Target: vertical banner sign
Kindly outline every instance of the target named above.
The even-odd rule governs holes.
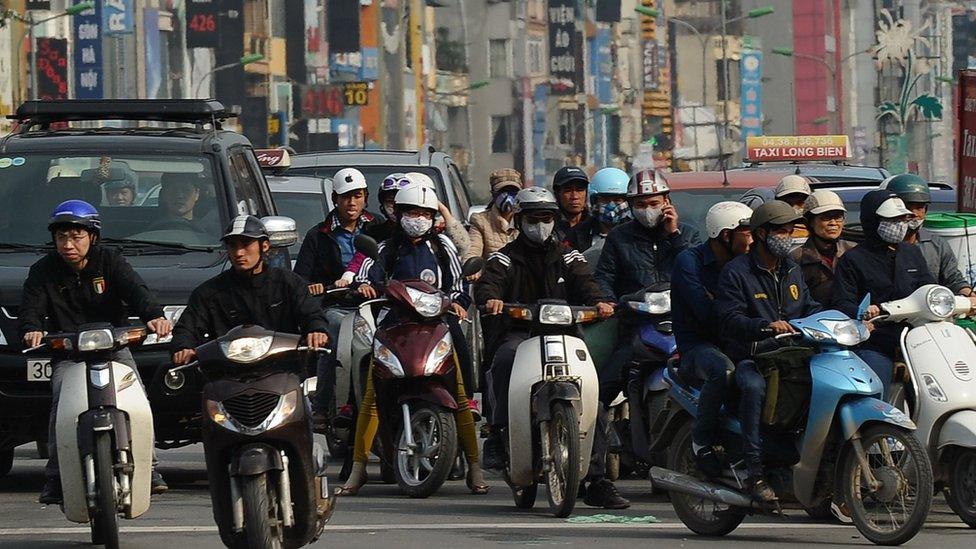
[[[533,107],[534,115],[532,140],[533,154],[532,179],[535,186],[543,186],[546,181],[545,148],[546,120],[549,87],[543,84],[535,85],[533,100]]]
[[[958,120],[958,133],[956,141],[959,147],[957,159],[958,173],[957,178],[958,208],[960,212],[976,213],[976,70],[964,70],[960,72],[957,112]]]
[[[97,0],[93,9],[87,10],[76,15],[72,19],[74,39],[74,83],[75,99],[103,99],[103,71],[101,29],[102,15],[101,17],[102,0]]]
[[[37,54],[37,71],[38,99],[43,100],[68,99],[68,78],[67,39],[41,38],[36,40]]]
[[[598,25],[595,41],[595,61],[597,69],[596,74],[596,94],[599,102],[604,105],[612,103],[613,99],[612,93],[613,65],[611,42],[611,31],[606,25]]]
[[[103,0],[103,28],[105,35],[113,36],[115,35],[132,33],[134,29],[134,21],[133,4],[132,0]]]
[[[548,4],[549,36],[548,35],[550,80],[553,95],[574,95],[577,91],[577,81],[576,53],[582,46],[576,42],[578,35],[575,28],[576,22],[576,0],[550,0]]]
[[[159,97],[159,92],[162,82],[162,73],[160,39],[159,22],[159,10],[151,8],[146,8],[143,13],[143,27],[145,43],[145,76],[146,98],[155,99]]]
[[[749,137],[763,135],[762,124],[762,50],[742,50],[740,63],[741,77],[740,102],[741,135],[743,142]]]
[[[186,0],[186,48],[216,48],[218,44],[218,0]]]

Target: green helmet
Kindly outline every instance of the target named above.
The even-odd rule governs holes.
[[[880,188],[888,190],[894,193],[906,203],[925,203],[927,204],[931,202],[931,193],[927,182],[916,174],[904,173],[887,178],[881,183]]]

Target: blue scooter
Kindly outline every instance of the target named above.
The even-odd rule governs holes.
[[[930,508],[933,491],[931,466],[927,453],[914,435],[915,425],[905,414],[881,400],[882,385],[870,368],[849,349],[868,338],[867,325],[832,310],[789,322],[798,332],[773,337],[754,343],[753,355],[765,377],[767,388],[762,416],[764,464],[767,480],[782,500],[794,500],[809,510],[826,505],[851,520],[865,538],[880,545],[899,545],[912,539],[922,526]],[[730,409],[723,409],[720,425],[720,443],[726,467],[722,477],[705,479],[696,471],[691,436],[700,392],[696,381],[683,379],[671,365],[665,375],[671,385],[669,407],[652,447],[669,443],[668,468],[652,467],[650,473],[655,486],[668,490],[676,514],[689,529],[701,535],[722,536],[736,529],[747,514],[781,514],[777,504],[775,509],[754,500],[744,486],[746,475],[741,453],[742,441],[740,424]]]

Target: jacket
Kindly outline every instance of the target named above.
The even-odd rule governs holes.
[[[837,240],[836,245],[836,252],[832,263],[825,261],[816,246],[815,238],[811,235],[802,246],[793,250],[791,257],[799,265],[806,283],[815,301],[825,305],[831,303],[833,296],[833,287],[836,267],[841,257],[848,251],[854,248],[857,244],[844,240]]]
[[[927,264],[929,271],[939,284],[949,288],[953,293],[958,294],[960,290],[967,287],[972,288],[971,284],[960,271],[958,261],[953,251],[944,238],[925,228],[919,230],[917,243]]]
[[[310,283],[332,284],[344,274],[346,267],[342,260],[341,249],[333,234],[339,227],[339,221],[335,210],[329,213],[324,221],[311,228],[306,234],[299,251],[293,270],[297,274]],[[381,225],[370,212],[364,212],[360,218],[357,230],[361,233],[368,234],[379,229],[376,225]]]
[[[737,257],[726,264],[720,275],[718,291],[715,303],[724,351],[735,362],[751,357],[750,343],[764,339],[769,336],[761,331],[774,321],[799,319],[820,311],[822,307],[811,296],[798,265],[790,259],[782,259],[776,271],[769,271],[759,264],[758,250],[754,249],[748,253]]]
[[[677,257],[671,277],[672,315],[673,331],[679,351],[686,352],[698,345],[709,343],[717,346],[721,344],[716,310],[714,302],[718,287],[721,270],[708,242],[706,242],[680,252]]]
[[[494,206],[485,211],[473,214],[470,219],[469,237],[470,245],[464,258],[479,257],[486,258],[491,254],[500,250],[518,236],[518,230],[509,224],[510,222],[502,217]]]
[[[618,298],[656,283],[669,281],[674,265],[674,261],[678,253],[701,241],[698,231],[690,225],[680,223],[678,232],[665,236],[662,225],[649,230],[638,222],[633,220],[621,224],[611,230],[607,237],[594,274],[595,278],[603,293]]]
[[[116,327],[130,325],[129,316],[136,315],[144,322],[165,316],[162,309],[142,279],[131,267],[119,250],[94,245],[90,249],[86,266],[79,272],[74,272],[56,251],[52,251],[32,265],[23,286],[22,300],[19,312],[19,330],[22,335],[32,331],[75,332],[79,326],[89,323],[109,323]]]
[[[592,215],[575,226],[568,230],[564,241],[568,246],[581,252],[588,250],[593,244],[594,238],[600,234],[600,228],[599,221]]]
[[[203,283],[192,292],[187,306],[173,330],[172,349],[179,350],[193,348],[223,335],[231,329],[240,325],[249,324],[259,325],[266,329],[288,333],[307,334],[311,332],[327,332],[327,325],[319,300],[309,294],[306,281],[291,271],[267,266],[258,275],[240,274],[233,270],[227,270]]]
[[[419,279],[439,288],[449,296],[451,300],[465,308],[470,307],[471,301],[467,283],[462,275],[462,268],[455,246],[447,236],[440,234],[427,236],[414,246],[402,233],[380,243],[377,260],[365,259],[355,279],[357,285],[370,284],[375,287],[384,285],[389,279],[404,280]]]

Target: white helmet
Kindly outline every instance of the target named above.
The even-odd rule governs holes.
[[[837,211],[846,212],[846,208],[842,200],[835,192],[824,189],[818,189],[811,194],[805,201],[804,208],[806,214],[817,215],[831,211]]]
[[[419,172],[409,172],[405,174],[407,179],[414,183],[428,188],[436,192],[436,186],[432,178],[426,174]]]
[[[362,189],[367,189],[367,183],[365,177],[362,172],[357,169],[349,167],[338,170],[333,177],[333,191],[337,194],[341,195],[351,191]]]
[[[750,219],[754,211],[747,205],[740,202],[732,201],[724,201],[717,203],[710,207],[707,212],[705,221],[706,229],[709,238],[717,238],[724,229],[734,230],[739,227],[744,226],[749,226]]]
[[[395,204],[398,209],[406,209],[414,207],[418,207],[428,209],[437,212],[439,204],[438,198],[432,189],[428,188],[424,185],[415,183],[411,183],[399,190],[395,196]]]
[[[550,212],[554,213],[560,211],[555,197],[552,192],[545,188],[533,186],[520,190],[515,197],[516,203],[516,213],[523,213],[537,211]]]
[[[782,178],[779,182],[775,190],[775,198],[779,199],[786,195],[795,194],[801,194],[808,196],[812,193],[808,179],[800,175],[791,174]]]

